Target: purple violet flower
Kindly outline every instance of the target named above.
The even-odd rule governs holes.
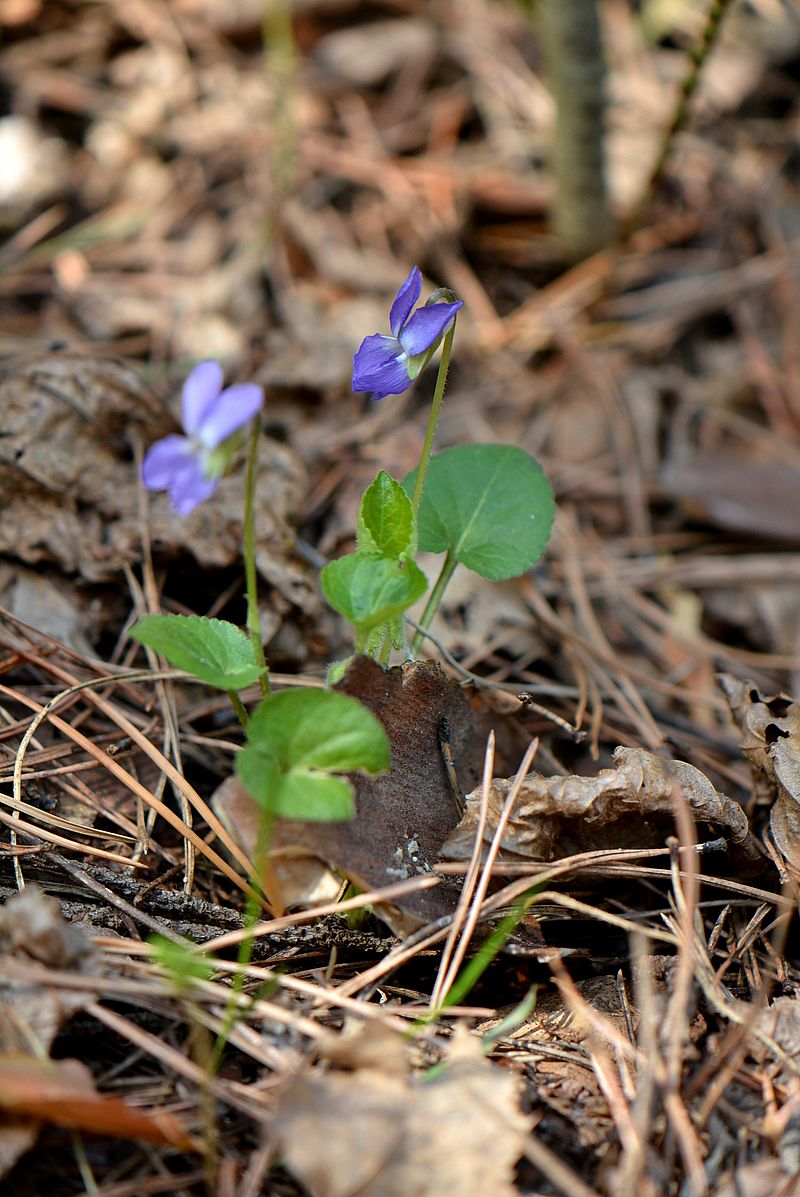
[[[412,315],[412,310],[420,295],[423,277],[415,265],[395,297],[390,312],[389,322],[392,335],[374,334],[364,340],[354,356],[352,388],[354,392],[371,392],[374,400],[404,391],[412,383],[437,347],[449,324],[463,305],[462,301],[450,303],[439,303],[421,307]]]
[[[223,369],[217,361],[209,360],[196,365],[187,377],[182,390],[182,422],[186,435],[169,435],[153,444],[144,457],[141,474],[144,487],[157,491],[167,490],[174,508],[180,516],[186,515],[212,494],[238,446],[235,436],[259,411],[264,401],[263,389],[255,384],[234,385],[223,390]]]

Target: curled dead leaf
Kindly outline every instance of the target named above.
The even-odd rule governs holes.
[[[739,863],[751,863],[760,859],[757,844],[750,834],[746,815],[737,803],[717,791],[705,775],[684,761],[667,761],[644,750],[619,747],[614,752],[615,767],[601,770],[595,777],[530,777],[523,782],[501,848],[499,859],[513,861],[550,861],[591,849],[618,848],[643,848],[661,845],[674,828],[674,786],[679,784],[696,822],[710,828],[713,835],[724,835]],[[478,828],[481,793],[479,788],[467,796],[464,818],[442,846],[442,856],[454,860],[469,860]],[[488,848],[513,780],[497,779],[492,783],[484,840]]]
[[[740,680],[729,674],[719,674],[718,681],[728,701],[732,715],[740,730],[740,746],[751,765],[756,800],[770,807],[769,829],[773,843],[784,863],[800,876],[800,706],[791,696],[781,693],[766,696],[750,680]]]

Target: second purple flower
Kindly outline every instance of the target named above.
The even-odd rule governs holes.
[[[182,419],[185,435],[170,435],[154,443],[147,452],[142,465],[142,482],[149,490],[168,491],[174,509],[181,515],[187,515],[212,494],[238,446],[236,435],[262,408],[264,397],[263,389],[255,384],[240,384],[223,389],[224,372],[218,362],[210,360],[198,364],[187,377],[182,390]]]
[[[425,363],[426,356],[435,350],[455,315],[463,305],[461,301],[426,305],[411,314],[421,292],[422,277],[418,268],[414,266],[394,299],[389,316],[391,335],[374,334],[364,340],[354,356],[352,389],[357,392],[372,392],[373,399],[381,399],[387,395],[400,393],[410,386]]]

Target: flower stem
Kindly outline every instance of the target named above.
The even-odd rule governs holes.
[[[269,861],[269,850],[274,822],[273,818],[265,812],[262,816],[258,834],[254,862],[255,867],[244,913],[243,926],[248,931],[257,925],[261,908],[260,885],[269,877],[273,884],[274,892],[267,895],[272,905],[273,913],[280,915],[283,911]],[[248,935],[240,941],[237,954],[237,972],[233,975],[230,997],[226,1005],[225,1013],[212,1050],[209,1074],[213,1077],[218,1070],[230,1035],[238,1019],[242,1016],[237,999],[244,987],[247,969],[252,960],[254,945],[254,936]]]
[[[424,640],[424,634],[439,608],[446,588],[458,563],[457,559],[449,551],[446,556],[439,575],[431,591],[423,613],[419,621],[418,628],[411,642],[410,648],[412,655],[416,656],[421,648]]]
[[[426,476],[445,391],[456,322],[455,317],[444,339],[436,383],[418,469],[412,500],[415,517],[418,513]]]
[[[256,662],[265,669],[260,678],[261,694],[265,696],[271,692],[263,645],[258,600],[257,575],[255,557],[255,491],[259,438],[259,422],[256,418],[252,423],[248,443],[245,486],[244,533],[244,557],[247,599],[247,625]]]
[[[384,666],[388,666],[390,658],[392,646],[392,636],[390,627],[387,627],[384,631],[382,642],[378,656],[379,663]]]
[[[249,715],[237,692],[232,690],[227,692],[230,701],[236,715],[244,731],[246,732],[249,724]]]

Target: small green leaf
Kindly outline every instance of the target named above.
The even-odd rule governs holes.
[[[365,492],[362,500],[358,520],[358,549],[394,559],[398,559],[405,554],[413,554],[416,546],[415,518],[411,503],[402,486],[382,469]]]
[[[264,757],[251,747],[245,747],[237,758],[237,773],[247,789],[263,808],[273,816],[311,822],[328,822],[348,820],[354,817],[355,809],[352,786],[343,778],[298,769],[282,774],[273,760]]]
[[[190,615],[148,615],[139,620],[129,631],[130,636],[166,658],[172,665],[191,674],[202,682],[227,691],[244,689],[259,679],[265,669],[256,662],[251,640],[241,629],[225,621]]]
[[[555,501],[548,479],[535,459],[519,447],[500,445],[463,445],[446,450],[431,459],[418,515],[418,541],[421,550],[439,553],[447,551],[457,561],[484,577],[497,580],[513,577],[525,572],[541,557],[548,543],[555,512]],[[402,485],[408,494],[412,494],[417,473],[416,469],[405,478]]]
[[[389,747],[382,724],[362,703],[348,695],[320,689],[298,688],[280,692],[264,699],[252,715],[247,736],[249,743],[276,760],[281,769],[306,768],[337,772],[361,771],[375,775],[389,767]]]
[[[370,553],[360,551],[332,561],[321,570],[321,582],[327,601],[353,624],[362,639],[374,628],[400,614],[420,598],[427,588],[427,578],[412,560],[393,560]]]
[[[237,758],[237,772],[247,789],[266,810],[277,816],[312,821],[331,821],[353,817],[354,809],[352,788],[347,778],[330,775],[360,771],[374,775],[388,769],[390,757],[388,739],[380,722],[366,707],[350,696],[330,691],[299,689],[268,696],[252,715],[247,734],[248,743]]]

